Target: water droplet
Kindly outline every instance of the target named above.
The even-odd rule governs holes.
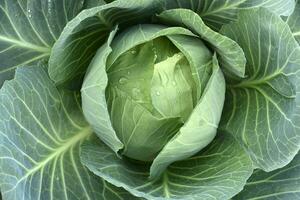
[[[128,79],[125,77],[121,77],[119,80],[120,85],[121,84],[125,84],[126,83]]]
[[[176,82],[174,81],[172,81],[172,85],[175,86],[176,86]]]
[[[132,73],[129,71],[126,73],[129,75]]]
[[[31,12],[32,14],[32,12],[29,8],[27,11],[27,15],[30,19],[32,16]]]
[[[158,91],[156,91],[156,95],[159,96],[160,96],[160,92]]]
[[[53,4],[52,0],[48,0],[48,14],[51,14],[53,9]]]
[[[136,54],[136,50],[131,50],[131,54]]]
[[[141,92],[139,88],[133,88],[132,91],[132,95],[133,99],[137,100],[140,99],[141,95]]]

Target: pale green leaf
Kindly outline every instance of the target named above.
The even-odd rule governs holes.
[[[298,42],[299,44],[300,42],[300,1],[298,0],[296,0],[296,7],[294,13],[290,16],[288,17],[286,21],[289,25],[293,33],[293,35],[296,39]]]
[[[109,57],[108,59],[107,68],[109,69],[110,67],[122,54],[138,45],[151,41],[155,39],[163,36],[180,35],[193,36],[198,37],[189,30],[181,27],[170,27],[161,25],[147,24],[143,24],[141,25],[136,25],[124,30],[120,32],[120,34],[115,37],[111,44],[113,51]],[[166,52],[163,54],[167,54]],[[158,55],[156,56],[160,56],[162,55]]]
[[[172,137],[178,130],[182,124],[179,118],[159,118],[155,116],[143,106],[128,96],[128,94],[120,90],[116,87],[112,88],[108,87],[107,95],[111,119],[111,122],[117,135],[124,144],[124,149],[122,149],[122,154],[134,159],[142,161],[152,161],[158,153],[163,147]],[[99,137],[101,138],[103,133],[98,133]]]
[[[192,96],[195,97],[194,102],[194,104],[197,104],[197,102],[200,98],[203,92],[210,77],[212,70],[211,64],[213,59],[213,55],[211,51],[206,46],[200,38],[194,37],[189,37],[178,35],[169,35],[168,37],[178,49],[182,52],[189,62],[193,78],[192,79],[195,83],[197,89],[192,92],[197,93]]]
[[[154,68],[153,75],[151,82],[151,97],[152,103],[155,108],[162,116],[167,118],[172,117],[179,117],[186,121],[192,111],[194,106],[193,101],[193,89],[197,87],[194,85],[192,73],[189,62],[181,52],[172,55],[164,60],[155,64],[153,67]]]
[[[172,200],[186,200],[205,199],[209,200],[222,199],[228,199],[241,191],[244,184],[252,172],[252,164],[247,154],[239,144],[228,134],[221,132],[208,148],[207,148],[193,157],[186,160],[174,163],[166,170],[161,178],[157,180],[149,180],[149,167],[146,165],[130,161],[125,158],[120,159],[106,146],[102,142],[94,140],[90,142],[85,143],[82,148],[81,160],[90,170],[114,185],[122,187],[136,196],[142,197],[147,199],[156,200],[163,200],[167,199]]]
[[[281,18],[265,9],[261,8],[240,12],[238,22],[227,25],[221,30],[221,32],[236,41],[243,49],[247,58],[246,75],[247,79],[241,79],[239,83],[228,86],[225,106],[222,119],[222,128],[233,134],[237,140],[244,144],[257,167],[270,171],[284,166],[291,161],[299,149],[300,145],[300,86],[299,82],[300,78],[300,49],[288,26]]]
[[[117,136],[113,127],[110,120],[109,112],[107,106],[105,94],[105,90],[107,86],[108,78],[106,72],[106,60],[108,56],[112,50],[110,44],[116,32],[114,29],[111,33],[107,43],[100,48],[97,52],[94,58],[91,62],[81,89],[82,103],[83,112],[87,121],[91,124],[95,132],[113,151],[117,152],[124,147],[122,143]]]
[[[300,153],[298,153],[291,163],[286,166],[282,168],[268,173],[261,170],[255,170],[254,172],[248,181],[243,191],[233,198],[235,200],[275,200],[273,199],[280,200],[293,200],[300,199]]]
[[[155,159],[152,164],[150,173],[152,177],[156,177],[161,174],[166,169],[168,165],[176,161],[185,159],[193,155],[198,152],[209,144],[214,138],[216,134],[218,125],[220,120],[224,102],[225,94],[225,81],[222,73],[219,67],[217,61],[215,56],[212,64],[213,72],[199,102],[198,102],[193,111],[186,122],[179,131],[172,139],[162,150]]]
[[[190,10],[184,9],[174,9],[172,10],[168,10],[161,13],[158,16],[159,21],[167,25],[180,26],[186,27],[186,28],[199,35],[201,39],[205,40],[211,47],[213,49],[217,52],[218,59],[220,64],[228,75],[235,75],[243,78],[245,71],[245,65],[246,61],[242,50],[237,43],[229,38],[222,35],[214,31],[204,24],[200,16]]]
[[[15,79],[5,83],[0,92],[0,139],[1,143],[0,150],[0,185],[3,198],[9,200],[18,200],[22,199],[31,200],[77,200],[116,199],[120,200],[135,199],[130,194],[123,190],[111,185],[95,175],[82,165],[79,158],[80,148],[81,143],[90,137],[92,132],[89,126],[85,121],[81,112],[80,104],[77,93],[62,91],[56,89],[43,67],[39,66],[37,67],[23,67],[17,70]]]
[[[59,0],[50,0],[46,1],[38,0],[25,0],[21,1],[11,0],[1,0],[0,3],[0,60],[1,60],[0,67],[0,88],[4,81],[12,78],[15,70],[18,66],[34,63],[44,59],[48,59],[53,44],[59,36],[66,23],[70,20],[84,7],[84,0],[67,0],[63,1]]]

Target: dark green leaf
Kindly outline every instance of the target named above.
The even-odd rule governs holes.
[[[49,63],[49,73],[51,78],[58,84],[65,84],[70,87],[81,87],[81,81],[89,64],[96,52],[107,39],[110,32],[116,24],[127,27],[133,24],[141,23],[153,15],[157,9],[158,4],[154,1],[142,0],[127,0],[125,1],[117,1],[98,7],[83,11],[75,18],[70,22],[69,22],[56,43],[53,48]]]
[[[288,20],[286,20],[290,27],[293,33],[293,35],[296,39],[298,42],[299,44],[300,42],[300,1],[298,0],[296,0],[296,6],[295,10],[293,14],[286,19]]]
[[[209,26],[215,30],[220,30],[221,26],[237,19],[237,14],[239,10],[250,9],[252,8],[263,7],[267,8],[276,14],[286,16],[290,15],[293,11],[295,4],[294,0],[212,0],[188,0],[190,1],[184,0],[162,0],[165,10],[169,9],[180,8],[185,8],[190,9],[199,14],[205,23]]]
[[[149,167],[143,164],[135,163],[124,158],[121,159],[116,156],[117,155],[101,142],[95,140],[85,143],[82,148],[81,160],[91,171],[113,184],[124,188],[128,191],[137,196],[153,200],[162,200],[166,199],[173,200],[183,200],[205,199],[209,200],[218,199],[228,199],[239,192],[252,172],[252,164],[247,154],[243,149],[229,134],[223,133],[219,133],[217,137],[210,146],[190,159],[174,163],[167,169],[159,180],[149,180]]]
[[[287,24],[279,17],[263,8],[240,12],[238,23],[233,23],[224,27],[221,32],[236,41],[243,49],[247,58],[246,75],[247,79],[241,79],[239,83],[232,85],[228,85],[227,95],[225,105],[224,115],[222,119],[222,128],[233,134],[238,140],[245,145],[255,164],[266,171],[270,171],[284,166],[291,161],[299,149],[300,145],[300,86],[299,82],[300,54],[300,49],[291,32]]]
[[[293,200],[300,199],[300,153],[298,153],[291,163],[283,168],[267,173],[261,170],[255,170],[253,174],[248,181],[243,191],[233,198],[235,200],[275,200],[273,199],[282,200]]]
[[[92,135],[92,131],[85,121],[81,112],[80,104],[76,93],[57,90],[52,83],[43,67],[25,67],[17,70],[15,79],[5,83],[0,93],[0,139],[1,143],[0,150],[0,185],[2,193],[4,199],[11,200],[18,200],[22,199],[35,200],[74,200],[117,199],[121,200],[134,199],[130,194],[107,183],[87,170],[81,163],[79,157],[81,143]]]
[[[15,69],[19,66],[34,63],[44,59],[48,59],[53,44],[58,38],[66,23],[74,17],[83,7],[83,0],[50,0],[46,1],[42,0],[1,0],[0,3],[0,60],[1,60],[0,67],[0,88],[4,81],[12,78],[14,74]]]

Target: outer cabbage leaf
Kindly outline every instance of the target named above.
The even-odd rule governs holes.
[[[15,70],[18,66],[35,63],[41,60],[48,59],[53,43],[56,41],[65,25],[85,7],[84,0],[67,0],[63,1],[59,0],[50,0],[46,1],[38,0],[30,1],[32,0],[0,0],[0,17],[1,21],[0,28],[0,88],[4,81],[12,78]]]
[[[86,0],[85,2],[85,6],[86,8],[90,8],[98,6],[104,5],[108,2],[104,0]]]
[[[112,50],[110,47],[110,44],[117,30],[111,32],[108,42],[99,49],[94,58],[90,64],[89,68],[86,74],[85,80],[81,88],[82,106],[84,114],[87,120],[91,125],[96,133],[111,149],[117,153],[117,152],[124,147],[122,143],[117,136],[112,126],[110,119],[109,112],[107,106],[105,95],[105,91],[107,84],[108,80],[106,72],[106,61],[108,56]]]
[[[253,199],[258,200],[271,200],[276,199],[281,200],[296,199],[300,199],[300,153],[298,153],[291,163],[283,168],[267,173],[260,170],[255,170],[254,172],[248,181],[243,191],[233,198],[235,200]]]
[[[293,33],[293,35],[296,39],[298,42],[299,44],[300,42],[300,1],[298,0],[296,0],[296,7],[294,13],[286,19],[286,21],[289,25]]]
[[[57,41],[54,46],[52,52],[49,62],[49,73],[51,78],[58,84],[63,84],[72,88],[81,87],[81,81],[90,62],[100,46],[105,43],[111,30],[115,27],[116,24],[119,24],[119,27],[130,26],[137,23],[142,23],[151,17],[157,9],[158,4],[156,0],[152,1],[144,0],[128,0],[124,1],[115,1],[109,4],[85,10],[66,25],[66,27]]]
[[[38,66],[36,67],[25,67],[16,71],[16,76],[14,80],[6,82],[0,92],[0,139],[1,143],[0,150],[0,185],[2,194],[4,199],[14,200],[25,199],[33,199],[37,200],[44,199],[66,200],[83,199],[89,200],[100,199],[136,199],[125,191],[111,185],[87,170],[81,163],[79,158],[80,148],[80,144],[91,136],[92,132],[89,126],[83,118],[77,93],[62,91],[55,88],[46,71],[43,67]]]
[[[207,42],[210,47],[215,51],[216,51],[219,62],[225,73],[230,76],[236,75],[234,76],[244,77],[246,60],[242,50],[237,43],[229,38],[222,35],[212,30],[207,26],[205,25],[200,16],[190,10],[184,9],[174,9],[170,10],[164,11],[158,15],[159,22],[166,24],[164,25],[180,26],[184,27],[200,36],[201,39]]]
[[[239,8],[244,9],[249,9],[262,7],[263,8],[267,8],[267,9],[275,14],[282,16],[288,16],[292,14],[294,10],[295,6],[295,1],[293,0],[245,0],[239,7]]]
[[[300,49],[287,24],[279,17],[264,8],[242,11],[237,22],[224,26],[221,32],[236,41],[243,49],[247,58],[246,75],[247,79],[241,79],[238,84],[228,85],[228,89],[221,127],[234,135],[237,140],[244,144],[256,166],[264,170],[269,171],[282,167],[289,163],[298,151],[300,146],[300,132],[299,128],[300,120],[300,86],[299,81],[300,53]]]
[[[173,200],[178,199],[192,200],[197,199],[228,199],[242,190],[243,187],[252,172],[252,162],[244,150],[233,138],[230,134],[220,132],[214,141],[204,150],[193,157],[186,160],[180,161],[173,164],[166,170],[161,178],[157,180],[149,180],[149,166],[143,164],[135,163],[124,158],[120,159],[105,145],[102,142],[94,140],[83,144],[81,158],[82,162],[93,172],[114,185],[122,187],[136,196],[154,200],[160,200],[169,199]]]
[[[215,1],[209,0],[192,0],[188,1],[184,0],[161,0],[164,10],[172,9],[177,8],[184,8],[192,10],[200,15],[204,22],[209,26],[215,30],[220,30],[221,26],[237,19],[237,14],[239,10],[249,9],[253,8],[262,7],[268,8],[271,11],[278,15],[287,16],[293,12],[295,4],[294,0],[213,0]]]
[[[189,1],[181,0],[175,1],[155,0],[151,1],[143,0],[128,0],[126,1],[115,1],[109,4],[84,11],[68,24],[55,45],[50,58],[49,69],[50,77],[58,84],[65,84],[71,87],[78,87],[78,83],[83,76],[88,65],[98,48],[104,43],[107,38],[109,33],[116,24],[120,24],[127,27],[133,24],[142,23],[146,21],[150,22],[149,18],[160,12],[161,10],[173,8],[189,8],[195,11],[201,15],[206,23],[211,27],[219,27],[225,23],[223,19],[230,19],[225,21],[227,22],[236,19],[236,11],[238,6],[245,2],[244,0],[210,1],[194,1],[196,0]],[[283,14],[293,9],[293,0],[276,0],[277,3],[269,1],[265,2],[257,1],[255,5],[251,4],[251,7],[260,6],[264,5],[275,11],[279,14]],[[219,24],[213,24],[219,21]],[[282,8],[285,8],[283,13]]]

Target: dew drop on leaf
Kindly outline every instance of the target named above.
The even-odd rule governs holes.
[[[32,16],[31,12],[32,14],[32,12],[29,8],[27,11],[27,15],[30,19]]]
[[[126,77],[122,77],[119,79],[119,83],[123,85],[124,83],[125,85],[128,79]]]
[[[50,16],[52,14],[53,6],[52,0],[49,0],[47,1],[48,5],[48,10],[47,11]]]

